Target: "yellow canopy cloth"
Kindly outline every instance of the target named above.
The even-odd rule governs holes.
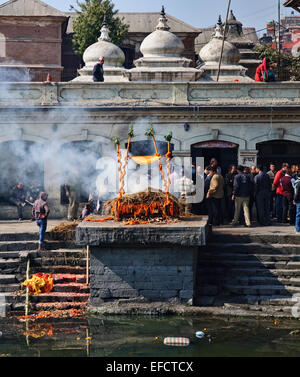
[[[160,156],[159,156],[153,155],[155,156],[130,156],[130,157],[136,164],[143,165],[147,165],[152,163],[160,159]]]

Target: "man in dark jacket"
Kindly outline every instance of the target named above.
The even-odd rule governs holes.
[[[204,182],[204,199],[207,215],[208,213],[208,221],[209,225],[212,225],[213,219],[213,211],[212,200],[211,198],[207,198],[207,194],[209,190],[210,184],[212,177],[212,168],[213,167],[209,166],[205,169],[208,173]]]
[[[34,206],[33,204],[32,214],[39,228],[39,244],[38,251],[42,251],[42,246],[44,242],[44,239],[47,227],[47,218],[50,212],[49,207],[47,201],[48,197],[47,193],[43,192],[40,193],[40,197],[39,199],[35,201]]]
[[[300,234],[300,174],[299,174],[296,179],[295,183],[294,184],[294,204],[296,207],[296,219],[295,223],[296,229],[296,233]]]
[[[232,199],[232,195],[234,179],[237,174],[236,167],[235,165],[232,165],[229,170],[227,174],[225,176],[225,191],[226,197],[227,215],[230,222],[233,219],[234,215],[234,202]]]
[[[18,216],[20,222],[23,218],[23,213],[22,209],[25,205],[26,203],[25,201],[26,197],[26,193],[22,182],[19,182],[12,190],[12,194],[10,200],[11,202],[17,206]]]
[[[96,82],[104,82],[104,69],[103,71],[104,58],[102,55],[99,59],[99,62],[94,66],[92,74],[93,74],[93,81]]]
[[[249,175],[244,174],[243,170],[243,166],[238,165],[237,170],[238,174],[235,176],[234,180],[232,200],[236,201],[235,202],[235,208],[234,219],[230,224],[234,226],[238,224],[241,208],[243,207],[244,214],[246,226],[250,228],[251,224],[249,210],[249,204],[250,196],[253,191],[253,186],[251,181]]]
[[[272,186],[270,178],[268,174],[264,172],[262,166],[257,166],[258,174],[254,178],[254,195],[255,197],[259,224],[262,226],[270,225],[269,210],[271,190],[272,190]]]

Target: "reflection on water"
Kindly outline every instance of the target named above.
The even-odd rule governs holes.
[[[22,323],[15,319],[0,319],[0,356],[5,357],[13,356],[74,357],[141,357],[145,356],[158,357],[166,357],[253,356],[300,356],[300,321],[294,320],[277,320],[225,318],[199,317],[192,318],[180,317],[106,316],[104,317],[90,317],[79,319],[31,322]],[[188,347],[173,347],[163,345],[163,339],[168,336],[176,336],[189,337],[191,342]],[[206,336],[202,339],[198,339],[195,335],[196,331],[205,331]]]

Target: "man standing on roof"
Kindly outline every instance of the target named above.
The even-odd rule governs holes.
[[[104,69],[103,71],[104,58],[102,55],[99,59],[98,63],[94,66],[92,74],[93,74],[93,81],[96,82],[104,82]]]

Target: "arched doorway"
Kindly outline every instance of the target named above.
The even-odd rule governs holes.
[[[43,190],[44,184],[44,163],[42,157],[43,147],[40,143],[28,141],[8,141],[0,143],[0,153],[1,157],[0,162],[0,202],[3,204],[9,204],[12,192],[12,189],[17,183],[22,182],[28,194],[31,193],[38,193]]]
[[[96,166],[98,160],[102,155],[102,143],[95,141],[73,141],[62,145],[56,159],[57,163],[60,167],[60,176],[59,178],[61,194],[61,204],[68,204],[68,198],[67,198],[64,184],[69,184],[69,182],[76,182],[77,187],[80,192],[80,202],[87,202],[90,194],[96,190],[97,171]]]
[[[271,162],[275,164],[278,170],[283,162],[288,162],[290,165],[295,164],[300,164],[300,143],[292,141],[284,140],[272,140],[264,142],[257,143],[256,147],[258,151],[257,159],[257,163],[263,165],[267,169]]]
[[[209,165],[211,159],[214,158],[218,159],[218,163],[222,170],[222,175],[226,174],[231,164],[238,164],[238,145],[234,143],[226,141],[222,141],[216,140],[218,141],[207,141],[194,144],[191,147],[191,154],[193,163],[196,163],[196,157],[204,157],[204,162],[205,166]]]

